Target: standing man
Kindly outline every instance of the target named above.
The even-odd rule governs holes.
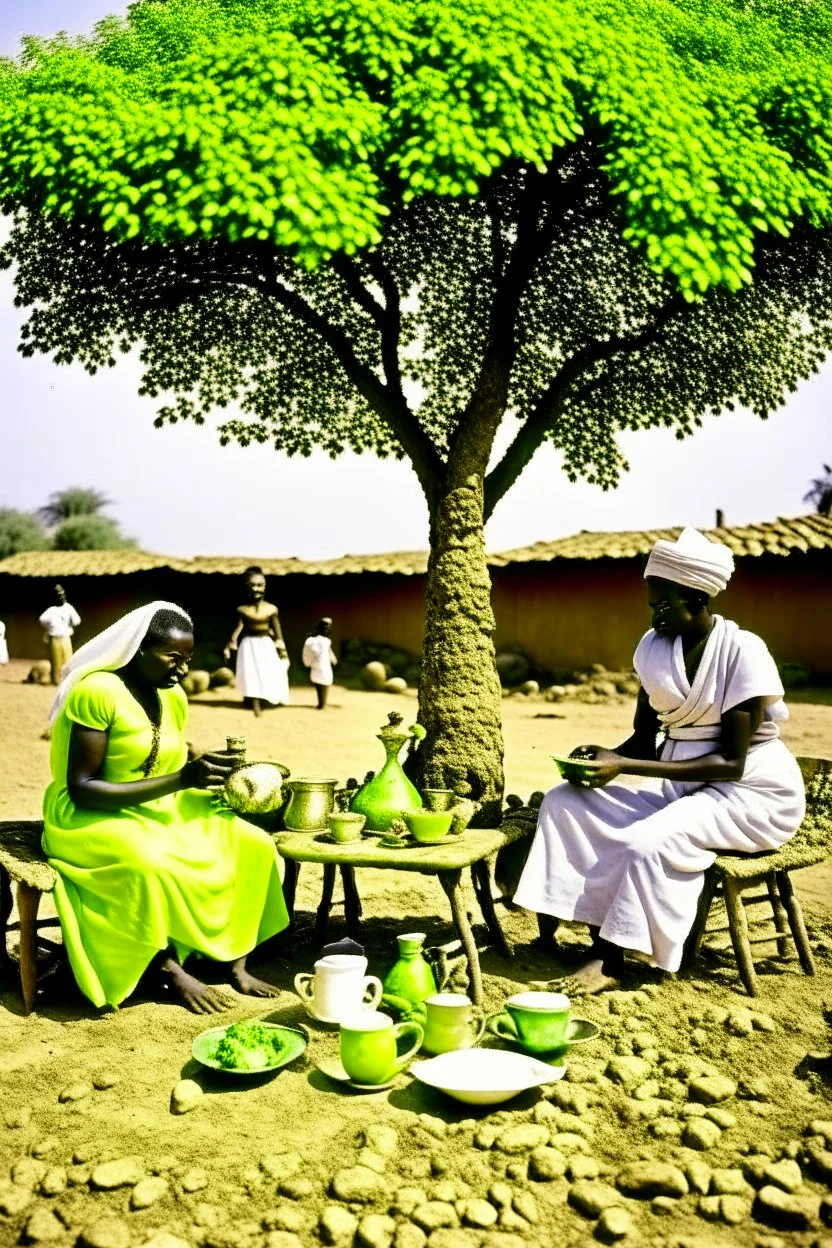
[[[317,699],[317,709],[321,710],[325,709],[329,688],[333,682],[333,667],[337,664],[330,637],[332,622],[331,617],[323,617],[318,623],[313,633],[306,639],[302,654],[302,662],[309,669],[310,679],[316,691]]]
[[[73,650],[71,638],[75,629],[82,621],[74,607],[67,601],[65,591],[62,585],[58,583],[54,587],[55,604],[49,607],[39,618],[39,622],[44,629],[44,641],[48,649],[51,668],[51,681],[56,687],[60,682],[61,670],[72,656]]]

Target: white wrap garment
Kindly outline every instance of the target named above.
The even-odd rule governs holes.
[[[757,852],[777,849],[793,835],[802,820],[805,802],[802,778],[796,761],[779,739],[778,721],[787,717],[777,668],[763,640],[717,615],[692,684],[686,678],[681,639],[668,639],[648,630],[635,652],[634,667],[667,736],[661,752],[662,760],[688,760],[718,749],[722,714],[754,696],[768,700],[763,723],[752,738],[742,780],[704,783],[661,781],[659,789],[634,789],[615,784],[589,791],[563,782],[548,792],[541,806],[536,832],[514,901],[530,910],[599,927],[602,938],[621,947],[651,955],[658,966],[671,972],[679,969],[684,942],[693,922],[706,870],[719,852]]]

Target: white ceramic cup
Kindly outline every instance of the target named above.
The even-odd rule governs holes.
[[[294,986],[309,1012],[323,1021],[337,1022],[363,1009],[374,1010],[380,1002],[383,989],[380,979],[365,974],[368,965],[367,958],[359,955],[337,954],[326,956],[316,961],[313,974],[300,974],[295,977]]]

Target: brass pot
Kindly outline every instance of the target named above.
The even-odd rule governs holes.
[[[289,831],[312,831],[327,830],[329,817],[334,807],[334,791],[337,783],[336,779],[292,778],[284,783],[290,794],[289,801],[283,816],[284,825]]]

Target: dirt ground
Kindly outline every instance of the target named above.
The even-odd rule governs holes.
[[[572,1052],[565,1078],[488,1114],[447,1100],[404,1075],[391,1090],[361,1096],[333,1085],[315,1067],[338,1047],[333,1033],[314,1027],[306,1056],[274,1077],[213,1077],[192,1062],[189,1046],[206,1022],[177,1006],[140,996],[117,1011],[96,1012],[64,982],[48,980],[35,1014],[23,1017],[15,979],[0,980],[0,1245],[85,1243],[88,1248],[301,1248],[322,1243],[373,1248],[535,1248],[608,1242],[701,1248],[832,1245],[832,1198],[832,1083],[807,1054],[828,1052],[830,1036],[822,1004],[832,993],[829,870],[822,866],[795,877],[816,950],[818,975],[807,979],[794,961],[765,960],[773,945],[757,946],[762,994],[748,999],[725,950],[705,955],[691,980],[665,978],[633,961],[622,991],[581,1003],[580,1012],[600,1025],[599,1039]],[[251,753],[285,762],[295,775],[361,776],[383,757],[374,734],[393,708],[415,719],[416,698],[333,690],[332,709],[317,713],[312,689],[296,689],[295,704],[255,719],[225,692],[192,704],[190,739],[200,746],[219,747],[230,733],[247,735]],[[504,703],[508,791],[524,796],[555,781],[548,755],[587,740],[613,744],[627,734],[631,707],[551,704],[510,697]],[[52,692],[20,683],[28,665],[14,662],[0,672],[1,818],[37,817],[48,772],[48,743],[40,739]],[[359,873],[369,970],[382,976],[392,961],[396,931],[424,930],[433,945],[452,936],[445,898],[435,881],[401,872]],[[224,1022],[263,1014],[289,1023],[308,1022],[291,990],[295,973],[310,969],[317,953],[311,923],[321,888],[318,868],[306,866],[300,874],[297,935],[291,960],[270,953],[254,966],[282,989],[272,1007],[235,996]],[[565,932],[563,960],[544,959],[532,949],[533,916],[500,908],[501,920],[516,949],[513,961],[483,952],[487,1007],[496,1010],[509,994],[569,967],[569,955],[587,936],[579,925]],[[783,736],[794,752],[829,756],[832,751],[832,705],[795,703]],[[191,1113],[171,1113],[171,1088],[182,1078],[194,1079],[203,1091]],[[330,938],[343,932],[342,909],[335,905]],[[107,1160],[125,1164],[96,1171]]]

